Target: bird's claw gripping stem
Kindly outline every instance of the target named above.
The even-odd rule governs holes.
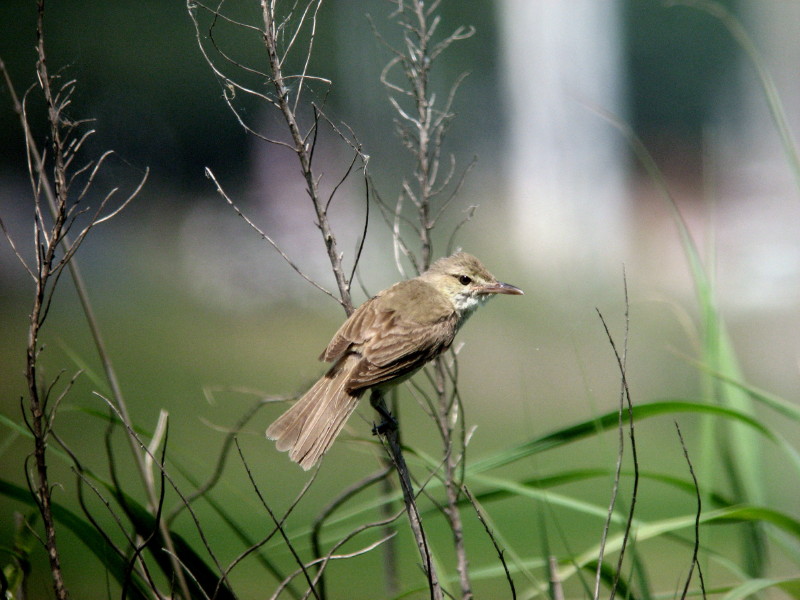
[[[372,427],[372,435],[382,435],[388,432],[397,430],[398,426],[398,421],[386,408],[381,396],[374,394],[371,398],[371,404],[381,417],[383,421]]]
[[[387,412],[385,415],[381,415],[385,418],[379,424],[373,425],[372,432],[373,435],[384,435],[389,432],[397,430],[398,426],[398,422],[392,415]]]

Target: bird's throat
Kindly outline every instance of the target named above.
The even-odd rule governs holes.
[[[459,325],[463,324],[477,309],[481,305],[486,303],[491,297],[490,295],[467,293],[462,293],[456,295],[453,299],[453,303],[456,311],[459,316]]]

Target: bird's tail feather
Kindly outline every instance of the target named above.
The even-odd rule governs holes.
[[[361,394],[355,395],[347,391],[345,387],[348,378],[346,370],[339,369],[337,373],[330,373],[323,377],[303,396],[268,428],[266,432],[267,437],[276,441],[276,446],[279,451],[289,451],[289,458],[297,463],[305,470],[312,468],[329,448],[356,407]]]

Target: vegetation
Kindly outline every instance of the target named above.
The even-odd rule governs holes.
[[[702,395],[641,401],[631,380],[629,337],[638,324],[630,317],[626,276],[620,278],[621,315],[597,311],[597,327],[606,337],[608,364],[618,383],[617,406],[512,444],[499,434],[494,447],[474,451],[475,423],[466,409],[474,390],[463,387],[457,348],[388,398],[400,428],[372,438],[361,422],[351,443],[340,441],[355,458],[333,471],[324,464],[306,477],[288,460],[275,461],[260,420],[265,407],[288,399],[240,388],[205,389],[210,402],[228,402],[219,424],[194,432],[187,443],[172,443],[173,431],[191,421],[191,407],[169,403],[158,380],[126,387],[79,267],[86,243],[103,228],[126,218],[126,209],[146,188],[146,169],[118,190],[119,175],[104,175],[115,154],[109,150],[89,159],[90,122],[76,119],[69,69],[54,73],[47,52],[46,5],[38,1],[36,85],[20,94],[2,62],[0,67],[24,136],[31,191],[33,240],[22,240],[0,219],[7,242],[30,280],[31,304],[24,355],[26,387],[19,414],[0,414],[6,432],[0,494],[15,505],[14,534],[2,542],[2,591],[7,598],[37,597],[46,572],[55,598],[83,595],[131,598],[237,598],[566,597],[753,596],[771,588],[796,598],[800,589],[800,519],[775,501],[763,456],[777,456],[788,479],[796,479],[800,456],[791,435],[800,423],[800,408],[745,381],[717,304],[712,274],[652,156],[633,130],[613,115],[602,115],[619,129],[671,210],[696,290],[699,321],[693,367],[701,381]],[[288,5],[264,1],[258,14],[232,15],[223,5],[187,4],[198,47],[240,127],[293,164],[287,172],[299,178],[321,237],[313,241],[330,270],[326,279],[307,273],[274,231],[229,190],[223,175],[208,167],[204,172],[220,203],[241,221],[241,234],[262,239],[320,299],[332,298],[346,316],[357,303],[353,298],[371,230],[387,232],[399,274],[412,277],[457,245],[462,227],[476,215],[474,207],[455,212],[474,160],[461,164],[446,145],[463,76],[436,82],[434,65],[473,33],[467,26],[446,31],[437,2],[395,1],[389,27],[371,22],[387,58],[381,79],[394,114],[397,146],[407,151],[408,171],[389,193],[358,139],[358,123],[344,124],[330,115],[325,101],[334,83],[312,72],[320,0]],[[291,343],[309,347],[308,333],[290,316],[265,342],[291,365]],[[791,166],[797,163],[782,108],[765,68],[757,68]],[[742,27],[717,4],[695,2],[694,7],[714,13],[755,61],[758,56]],[[667,443],[679,461],[663,461],[650,453],[653,422],[669,430]],[[251,35],[257,59],[247,61],[225,43],[231,30]],[[80,313],[98,359],[70,340]],[[54,376],[48,343],[61,338],[64,363]],[[510,385],[485,400],[497,412],[515,393]],[[130,397],[149,401],[158,419],[139,418]],[[47,133],[40,137],[29,106],[41,102]],[[56,336],[47,330],[63,304],[70,312]],[[436,445],[417,443],[416,427],[435,434]],[[120,300],[119,311],[136,314],[138,298]],[[250,342],[261,334],[249,323],[237,332]],[[416,399],[417,415],[396,401],[399,395]],[[178,364],[161,366],[165,381],[181,370]],[[141,353],[155,353],[156,340],[145,338]],[[341,198],[359,189],[356,210]],[[156,304],[181,312],[164,293]],[[70,279],[78,303],[61,291]],[[24,472],[28,486],[17,484],[12,469]],[[222,321],[215,333],[222,338],[232,328]],[[185,355],[201,352],[171,340]],[[242,410],[231,419],[234,394]],[[23,446],[25,455],[17,461],[12,448]],[[271,113],[266,122],[252,103]],[[356,214],[359,227],[342,226]]]

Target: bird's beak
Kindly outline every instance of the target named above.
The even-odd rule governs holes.
[[[519,295],[523,295],[524,293],[521,289],[509,284],[501,282],[493,282],[481,287],[478,293],[485,294],[500,294]]]

